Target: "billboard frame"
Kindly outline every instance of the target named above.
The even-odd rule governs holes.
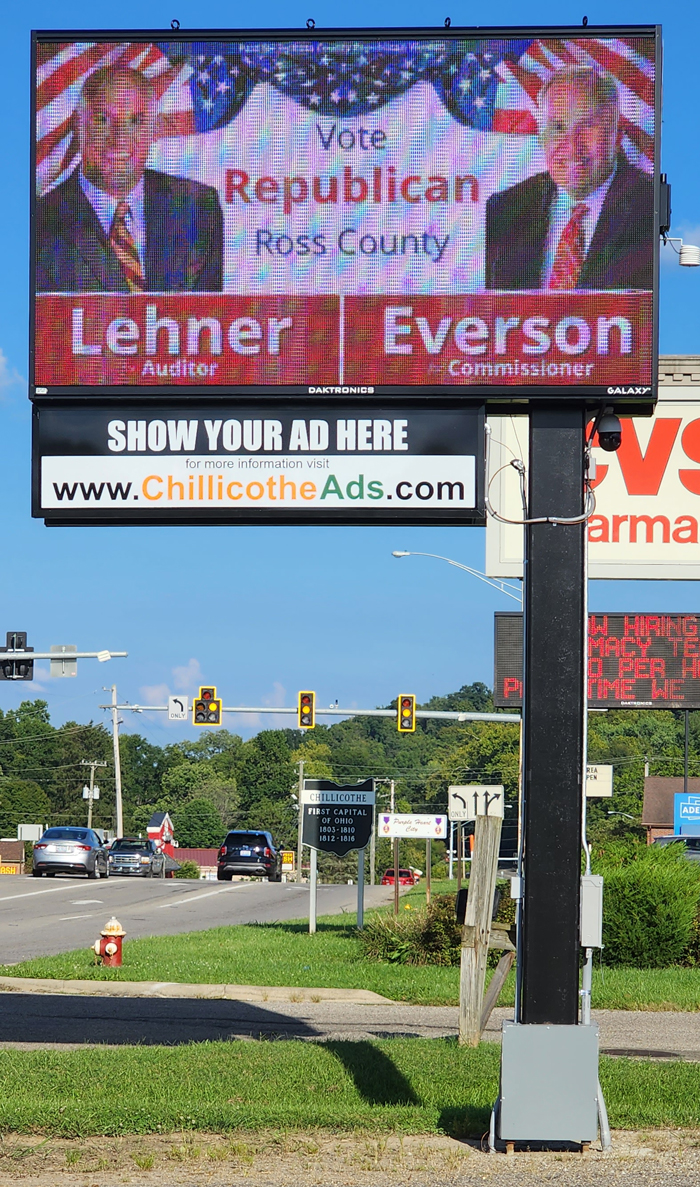
[[[219,30],[215,29],[33,30],[31,34],[30,213],[30,301],[29,388],[31,400],[105,401],[116,397],[155,403],[159,398],[188,399],[182,385],[119,385],[43,387],[36,384],[35,366],[36,264],[36,91],[37,49],[40,44],[73,41],[164,41],[190,43],[205,39],[235,43],[263,41],[286,43],[347,40],[372,42],[379,39],[446,40],[533,37],[562,38],[636,36],[655,40],[654,114],[654,223],[659,230],[661,187],[660,159],[662,90],[662,28],[657,23],[571,26],[458,26],[375,28],[330,28]],[[651,334],[651,385],[603,386],[508,386],[507,390],[494,385],[375,385],[369,392],[380,400],[462,400],[525,413],[531,403],[583,402],[586,406],[598,407],[602,401],[613,402],[617,408],[643,415],[655,403],[658,386],[658,358],[660,235],[654,238]],[[315,394],[310,385],[206,385],[207,400],[302,398]],[[333,400],[368,392],[353,385],[331,385],[323,391],[323,398]],[[189,400],[199,399],[196,385],[191,385]]]

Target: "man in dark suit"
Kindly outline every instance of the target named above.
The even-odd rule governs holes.
[[[654,229],[653,183],[650,176],[629,164],[620,149],[621,137],[617,88],[611,77],[585,67],[573,67],[555,73],[541,91],[538,101],[540,139],[548,169],[488,199],[486,209],[486,289],[614,290],[652,288]]]
[[[86,81],[76,112],[81,161],[78,169],[37,203],[37,253],[36,286],[38,292],[135,292],[222,291],[223,221],[217,192],[213,187],[146,168],[146,161],[157,132],[156,100],[151,82],[137,70],[116,66],[95,71]]]

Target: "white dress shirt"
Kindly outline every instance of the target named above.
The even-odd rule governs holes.
[[[588,211],[581,221],[584,237],[584,251],[588,252],[604,202],[615,175],[615,168],[608,179],[596,190],[584,198],[573,198],[559,186],[550,209],[548,234],[546,242],[542,276],[542,288],[548,288],[560,239],[575,207],[579,205],[585,205]]]
[[[80,186],[96,215],[108,239],[118,203],[126,200],[130,212],[126,218],[126,222],[135,244],[143,269],[145,261],[144,179],[142,177],[132,191],[123,199],[116,198],[97,187],[85,177],[81,170],[79,177]]]

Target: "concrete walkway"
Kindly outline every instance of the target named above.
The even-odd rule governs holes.
[[[458,1010],[451,1006],[420,1006],[393,1002],[367,990],[164,983],[154,982],[59,981],[2,977],[0,981],[0,1047],[52,1047],[63,1049],[87,1045],[172,1044],[209,1040],[280,1038],[363,1041],[393,1037],[448,1037],[457,1034]],[[700,1061],[700,1013],[594,1010],[593,1017],[600,1027],[601,1053],[615,1056]],[[512,1009],[500,1008],[493,1013],[483,1040],[499,1042],[502,1020],[512,1018]]]

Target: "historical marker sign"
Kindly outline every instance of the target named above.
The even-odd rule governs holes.
[[[303,843],[315,849],[344,857],[348,852],[365,848],[371,838],[375,799],[375,787],[373,778],[360,783],[343,785],[327,780],[310,780],[305,780],[301,798]]]

